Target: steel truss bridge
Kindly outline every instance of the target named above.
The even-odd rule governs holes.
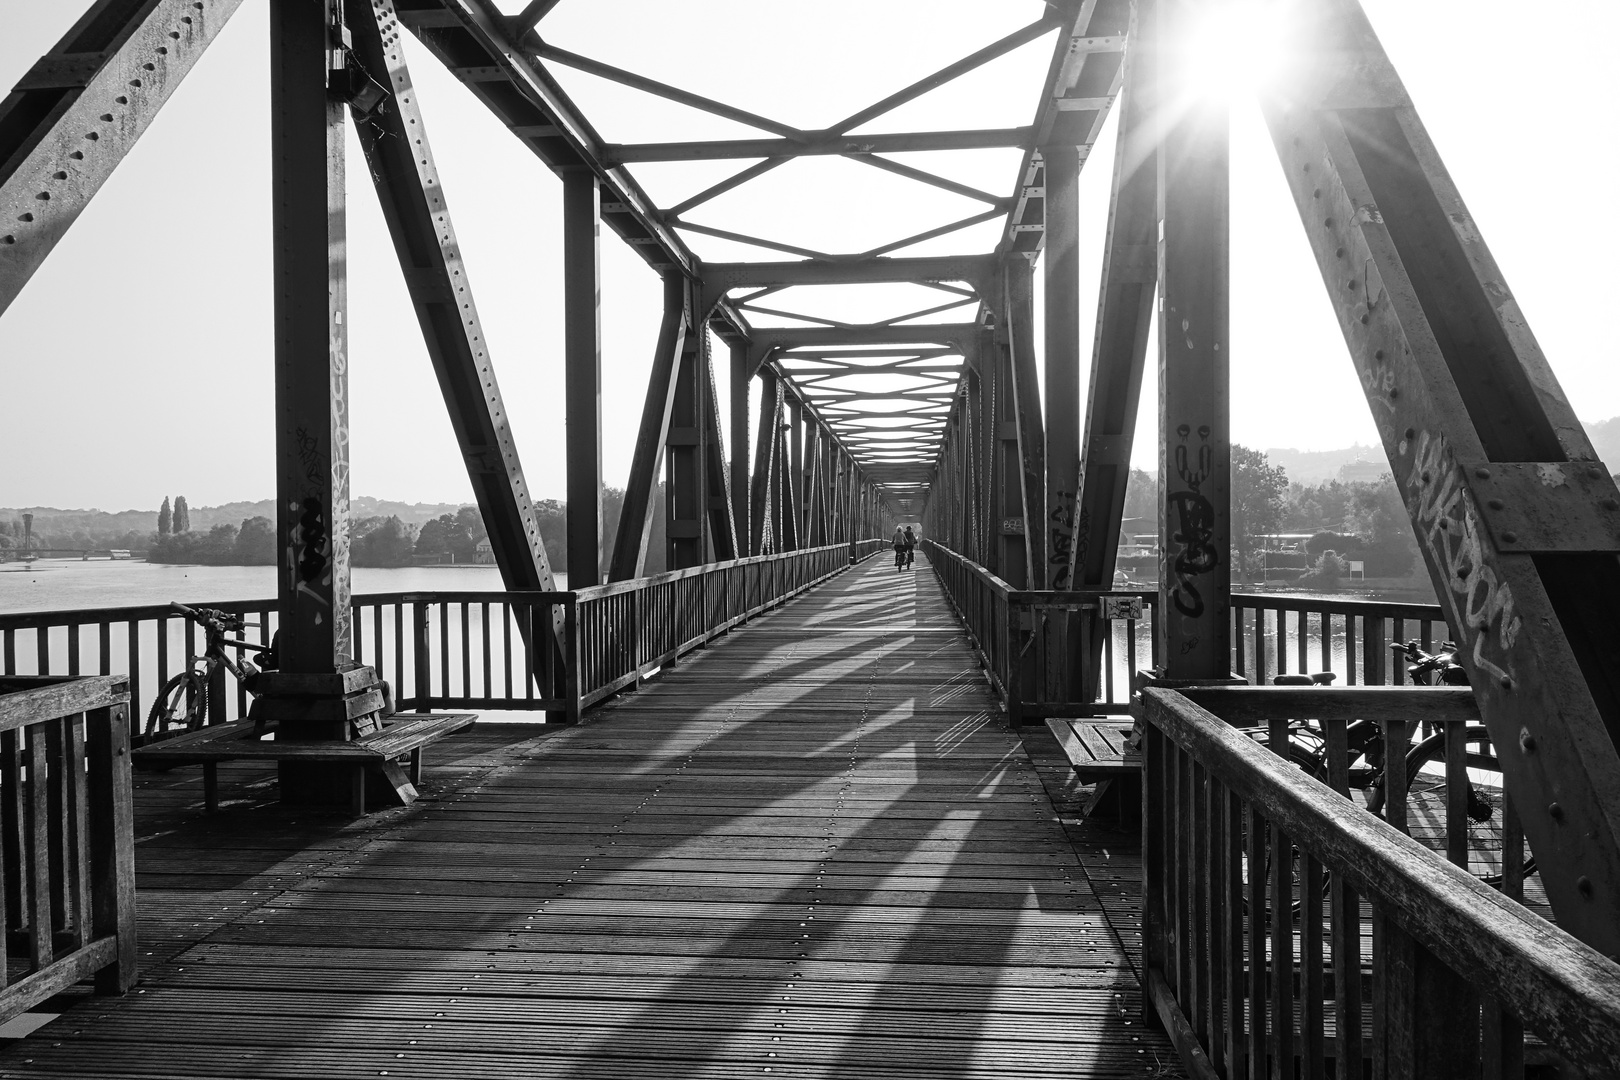
[[[1230,558],[1227,146],[1225,105],[1196,86],[1187,59],[1205,5],[1192,0],[1050,0],[1031,23],[822,128],[791,125],[550,43],[546,20],[556,0],[270,0],[278,539],[284,557],[277,608],[288,674],[330,677],[357,653],[349,581],[345,202],[369,177],[384,214],[508,594],[556,593],[477,307],[401,42],[411,34],[563,182],[569,580],[574,591],[642,578],[655,516],[663,515],[669,570],[873,541],[907,519],[1018,605],[1026,595],[1106,592],[1111,587],[1144,367],[1151,352],[1158,367],[1162,573],[1156,597],[1157,679],[1174,688],[1227,680],[1234,664]],[[1303,0],[1294,6],[1290,62],[1263,99],[1264,117],[1341,329],[1560,927],[1605,958],[1620,956],[1620,491],[1601,464],[1357,0]],[[241,0],[98,0],[0,103],[0,312],[10,305],[241,4]],[[835,157],[955,200],[965,212],[861,250],[824,250],[711,214],[726,195],[810,157]],[[600,238],[603,225],[663,278],[662,319],[617,535],[602,536]],[[1051,45],[1028,124],[996,129],[870,132],[874,121],[1036,41]],[[752,138],[611,143],[566,93],[564,71],[584,74],[758,131]],[[1080,342],[1077,180],[1107,119],[1117,112],[1118,138],[1094,342]],[[1028,636],[1051,700],[1096,701],[1101,643],[1077,601]],[[822,313],[818,289],[918,286],[932,301],[858,324]],[[990,149],[1016,151],[1017,166],[996,190],[982,190],[905,155]],[[669,162],[734,163],[725,177],[673,203],[652,198],[637,172]],[[568,653],[563,603],[551,602],[528,644]],[[714,262],[693,252],[708,239],[769,258]],[[365,152],[364,169],[346,172],[342,145],[351,124]],[[1074,409],[1084,348],[1092,371],[1084,411]],[[1181,982],[1169,989],[1192,1015],[1201,999]],[[716,379],[729,379],[730,418],[720,418]],[[1165,739],[1189,731],[1163,707]]]

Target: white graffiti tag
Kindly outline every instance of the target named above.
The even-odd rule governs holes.
[[[1406,479],[1408,505],[1419,536],[1436,564],[1444,571],[1451,595],[1448,604],[1460,625],[1466,651],[1478,672],[1509,681],[1515,677],[1511,654],[1522,626],[1509,583],[1499,580],[1493,567],[1484,563],[1481,520],[1445,437],[1424,432],[1418,436],[1410,472]]]

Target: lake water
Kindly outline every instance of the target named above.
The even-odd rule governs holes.
[[[0,563],[0,613],[158,604],[174,601],[187,603],[273,599],[276,594],[274,566],[207,566],[158,564],[141,561],[41,559],[31,564]],[[503,583],[495,566],[460,565],[393,568],[354,568],[351,585],[355,594],[424,590],[465,591],[502,591]],[[557,574],[558,588],[566,589],[566,574]]]

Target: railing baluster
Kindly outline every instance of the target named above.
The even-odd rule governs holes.
[[[1268,1074],[1267,974],[1265,901],[1266,897],[1265,873],[1268,823],[1257,805],[1252,802],[1247,807],[1245,846],[1247,886],[1247,906],[1249,1035],[1248,1050],[1251,1077],[1262,1078]]]
[[[1345,653],[1347,673],[1346,678],[1346,685],[1357,685],[1358,679],[1358,666],[1356,662],[1357,644],[1356,625],[1357,617],[1352,614],[1347,614],[1344,619],[1345,635]]]
[[[42,626],[36,629],[36,673],[42,675],[50,674],[50,650],[49,627]]]
[[[50,774],[46,724],[34,723],[22,729],[28,753],[26,790],[27,806],[26,850],[31,886],[27,915],[30,949],[30,970],[37,972],[54,960],[48,778]]]
[[[1185,827],[1190,839],[1191,851],[1188,867],[1190,906],[1190,924],[1187,928],[1191,957],[1191,976],[1189,984],[1188,1011],[1200,1043],[1207,1047],[1219,1021],[1213,1018],[1215,996],[1212,992],[1212,968],[1209,955],[1210,939],[1207,920],[1210,915],[1209,872],[1210,848],[1207,812],[1209,796],[1209,786],[1204,767],[1189,755],[1184,756],[1189,765],[1187,813]]]
[[[502,633],[502,649],[504,680],[504,696],[509,702],[513,696],[513,659],[511,645],[511,631],[513,615],[513,604],[509,601],[503,601],[500,606]]]
[[[1266,664],[1265,633],[1265,609],[1256,605],[1254,612],[1253,649],[1255,668],[1254,685],[1265,685],[1267,681]]]
[[[1220,823],[1223,857],[1221,890],[1224,895],[1224,914],[1219,927],[1226,970],[1222,989],[1225,997],[1225,1056],[1228,1080],[1239,1080],[1245,1073],[1248,1059],[1244,1040],[1246,1029],[1244,1009],[1245,989],[1243,876],[1243,803],[1231,790],[1222,785],[1217,819]]]
[[[452,696],[450,610],[453,605],[449,601],[438,604],[440,610],[439,629],[440,698],[447,700]]]
[[[92,883],[90,878],[91,850],[89,831],[89,797],[86,768],[86,715],[78,714],[64,720],[68,769],[65,775],[70,818],[68,832],[71,847],[72,931],[73,947],[79,948],[91,940],[92,898]]]
[[[480,603],[481,621],[481,638],[483,689],[483,697],[491,700],[494,696],[492,681],[492,662],[490,652],[491,637],[490,630],[490,606],[487,601]]]
[[[473,697],[473,621],[470,616],[470,607],[466,601],[462,601],[462,696],[467,699]]]
[[[1309,613],[1302,607],[1297,614],[1297,655],[1298,671],[1302,673],[1309,673],[1308,642],[1308,623]]]
[[[1291,840],[1274,821],[1270,833],[1270,888],[1272,901],[1270,911],[1270,956],[1272,1056],[1274,1075],[1291,1078],[1294,1074],[1294,1044],[1295,1026],[1293,944],[1294,864]],[[1289,760],[1290,732],[1288,718],[1272,716],[1269,720],[1269,748],[1285,762]]]
[[[1335,872],[1330,878],[1331,931],[1331,951],[1334,975],[1336,1042],[1336,1076],[1362,1077],[1362,1021],[1361,1002],[1362,970],[1360,902],[1355,890],[1342,874]],[[1350,799],[1347,721],[1343,715],[1323,718],[1328,786],[1340,795]]]

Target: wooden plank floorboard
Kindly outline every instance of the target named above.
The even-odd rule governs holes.
[[[221,766],[222,814],[204,818],[197,769],[141,775],[137,800],[143,982],[124,999],[78,998],[62,1017],[0,1053],[0,1077],[254,1078],[329,1077],[762,1077],[952,1078],[1181,1076],[1164,1036],[1145,1029],[1130,950],[1140,946],[1135,838],[1075,822],[1072,790],[1009,729],[931,572],[897,573],[874,559],[682,658],[644,686],[594,709],[577,729],[487,723],[444,742],[430,759],[418,804],[351,823],[277,807],[273,773],[252,765]]]

